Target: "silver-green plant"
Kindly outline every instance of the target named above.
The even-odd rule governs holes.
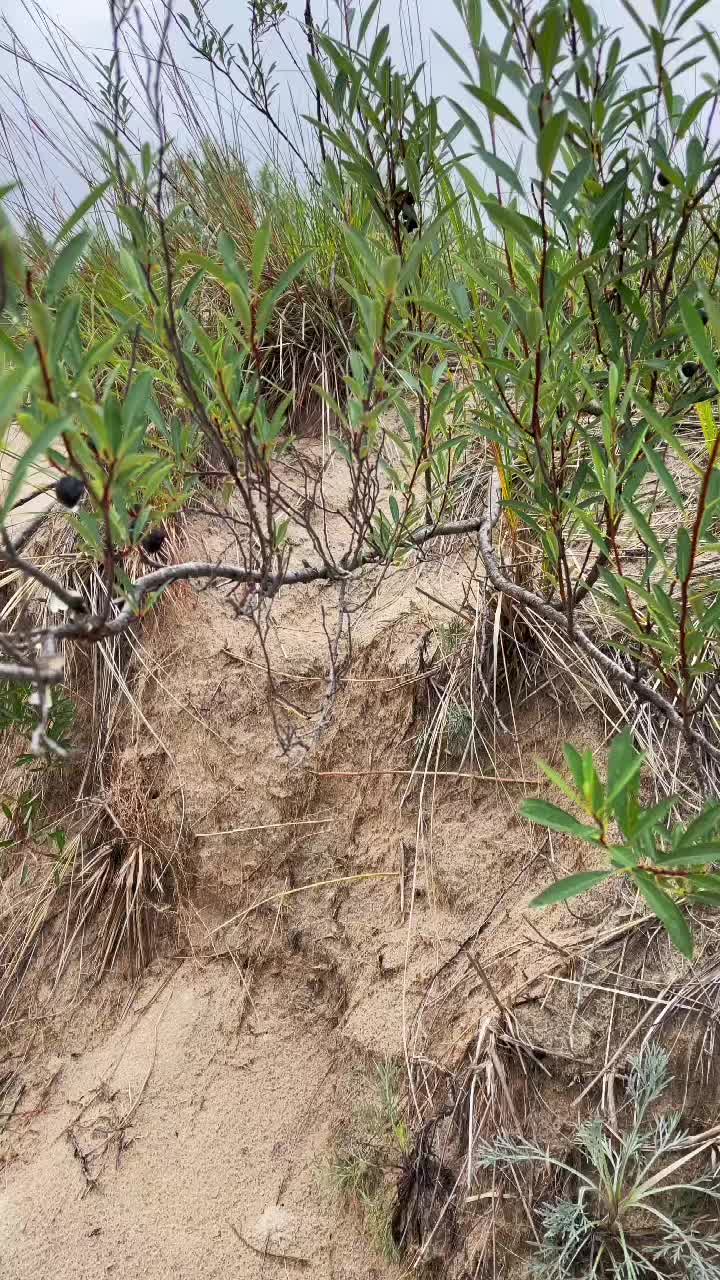
[[[560,1186],[559,1197],[540,1206],[541,1245],[532,1263],[533,1273],[545,1280],[574,1280],[609,1277],[619,1280],[643,1280],[647,1277],[695,1280],[717,1280],[720,1275],[720,1177],[710,1160],[713,1137],[691,1137],[682,1127],[682,1113],[663,1108],[662,1102],[671,1082],[668,1055],[658,1045],[650,1045],[635,1058],[628,1074],[625,1123],[617,1134],[597,1115],[579,1125],[575,1134],[576,1156],[563,1159],[527,1140],[505,1137],[480,1148],[479,1167],[496,1169],[536,1165],[555,1172]]]

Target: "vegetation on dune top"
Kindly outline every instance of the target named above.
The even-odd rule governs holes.
[[[653,25],[635,19],[644,47],[627,54],[584,1],[527,8],[502,0],[493,9],[508,33],[499,52],[483,36],[481,5],[461,0],[469,60],[451,49],[466,99],[450,103],[456,120],[447,128],[419,70],[398,71],[374,3],[337,37],[313,25],[308,65],[315,96],[314,127],[323,162],[317,173],[282,180],[267,169],[253,180],[232,146],[204,138],[194,154],[176,148],[165,126],[163,59],[178,78],[169,36],[172,7],[157,31],[158,74],[146,81],[143,110],[152,132],[137,148],[128,141],[134,108],[122,68],[134,32],[132,11],[114,9],[114,55],[104,70],[95,151],[100,180],[50,241],[38,228],[24,238],[6,214],[2,232],[2,426],[16,421],[29,442],[4,496],[6,521],[31,467],[43,459],[58,473],[57,498],[69,508],[78,562],[61,576],[46,573],[3,534],[7,564],[52,593],[52,623],[17,626],[5,638],[5,675],[26,674],[38,642],[44,652],[37,679],[50,680],[47,658],[66,645],[119,634],[181,578],[223,578],[244,586],[250,614],[292,583],[344,580],[368,565],[385,565],[450,533],[477,539],[486,574],[509,610],[563,627],[569,641],[679,736],[702,786],[714,781],[720,756],[716,700],[718,433],[712,402],[720,383],[715,348],[720,312],[714,293],[720,254],[715,228],[720,161],[713,128],[720,49],[699,18],[702,8],[656,3]],[[148,564],[148,547],[162,553],[161,522],[222,486],[236,497],[237,564]],[[179,25],[212,72],[242,80],[242,92],[261,114],[275,116],[262,40],[284,17],[252,5],[252,57],[213,28],[207,7],[195,6],[193,21]],[[339,556],[311,519],[324,474],[292,441],[312,402],[350,481],[346,544]],[[462,476],[489,467],[485,511],[458,519]],[[701,67],[702,90],[688,101],[674,88],[691,63]],[[675,901],[650,859],[653,900],[667,917]],[[102,588],[92,610],[81,587],[85,564],[96,566]],[[298,565],[293,542],[298,526],[310,537],[315,560]],[[685,435],[696,404],[703,433],[704,457]],[[505,161],[503,148],[525,144],[522,163]],[[612,647],[596,633],[597,610],[611,629]],[[35,745],[54,749],[42,717]],[[67,485],[83,495],[77,506],[65,500]]]
[[[464,51],[435,36],[457,69],[458,93],[442,103],[427,89],[422,67],[398,68],[377,0],[330,30],[306,14],[308,109],[302,133],[290,133],[279,113],[267,39],[283,33],[287,6],[253,0],[248,44],[213,26],[209,6],[194,2],[185,14],[165,0],[151,38],[131,5],[111,5],[114,53],[104,68],[85,135],[95,174],[86,196],[58,228],[19,221],[23,190],[10,181],[0,191],[0,429],[24,440],[2,499],[3,613],[0,716],[32,737],[32,770],[72,759],[72,726],[58,698],[67,653],[122,655],[122,646],[175,582],[232,583],[236,610],[264,641],[268,610],[277,594],[308,583],[335,584],[338,628],[328,627],[333,702],[338,638],[348,624],[347,593],[361,576],[371,590],[384,572],[456,539],[476,552],[487,601],[477,626],[481,653],[500,622],[520,639],[545,630],[612,687],[626,726],[610,747],[605,781],[591,754],[565,748],[572,783],[549,770],[574,813],[539,798],[525,803],[526,817],[586,843],[606,861],[547,889],[540,906],[628,879],[684,957],[692,958],[694,922],[718,903],[719,810],[709,802],[720,777],[719,627],[720,387],[720,237],[718,231],[720,44],[705,22],[709,4],[654,0],[647,19],[627,5],[636,39],[630,49],[585,0],[454,0],[468,36]],[[112,903],[100,968],[111,962],[130,933],[144,959],[151,949],[146,916],[124,929],[123,893],[136,905],[164,893],[163,871],[94,827],[57,842],[56,888],[69,885],[83,840],[92,845],[75,902],[75,932],[103,894]],[[236,138],[211,131],[178,67],[178,38],[243,112],[255,112],[296,168],[249,172]],[[222,563],[186,561],[169,536],[181,512],[193,506],[220,512],[235,546]],[[38,466],[50,468],[56,501],[27,535],[13,532],[18,507]],[[331,545],[323,519],[328,459],[348,477],[343,546]],[[32,945],[37,932],[15,931],[0,953],[6,997],[20,970],[7,948]],[[151,67],[139,100],[123,76],[140,49]],[[643,759],[654,764],[654,804],[640,802]],[[50,528],[63,554],[39,553],[34,533]],[[278,717],[278,738],[286,750],[308,743]],[[185,110],[182,137],[170,136],[168,102]],[[304,429],[323,437],[322,451],[307,450],[296,439]],[[482,678],[482,703],[499,717],[495,688]],[[503,37],[490,41],[483,26],[490,12]],[[673,758],[676,778],[665,777],[659,764]]]

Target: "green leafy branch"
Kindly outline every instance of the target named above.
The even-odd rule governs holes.
[[[542,826],[580,840],[603,851],[609,867],[576,873],[560,880],[533,899],[532,906],[541,907],[568,900],[586,892],[613,877],[628,877],[667,931],[675,947],[690,960],[693,954],[693,937],[681,903],[720,906],[720,875],[710,869],[720,857],[720,840],[712,838],[720,823],[720,804],[713,804],[687,825],[667,826],[676,800],[671,796],[647,808],[640,800],[641,774],[646,755],[635,749],[629,729],[614,737],[609,753],[606,780],[601,779],[591,750],[580,752],[569,744],[563,749],[572,780],[572,785],[548,764],[538,762],[544,773],[585,816],[584,823],[561,807],[539,798],[527,800],[522,807],[523,816]]]

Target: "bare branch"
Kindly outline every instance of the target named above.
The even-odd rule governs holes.
[[[40,659],[35,663],[29,664],[0,662],[0,679],[14,682],[38,684],[47,683],[60,683],[64,677],[64,660],[60,657],[49,657]]]

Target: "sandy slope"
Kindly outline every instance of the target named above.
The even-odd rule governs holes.
[[[83,1019],[69,1042],[79,1046],[47,1064],[56,1077],[47,1109],[26,1124],[21,1154],[8,1170],[0,1204],[0,1252],[5,1276],[46,1278],[120,1276],[130,1280],[286,1274],[288,1264],[261,1257],[264,1248],[303,1259],[312,1275],[342,1277],[374,1274],[366,1245],[348,1220],[338,1226],[321,1179],[320,1156],[328,1141],[339,1089],[347,1095],[349,1080],[334,1073],[332,1050],[322,1026],[312,1027],[292,1012],[292,989],[280,976],[256,998],[241,1027],[243,989],[232,969],[200,974],[187,964],[170,980],[147,981],[117,1028],[85,1045]],[[88,1154],[86,1178],[76,1152]]]
[[[322,735],[312,738],[326,688],[327,648],[320,606],[331,612],[336,587],[303,588],[279,598],[268,643],[280,715],[306,732],[311,749],[290,762],[280,754],[269,710],[266,669],[252,629],[234,617],[224,587],[183,588],[146,629],[134,660],[135,691],[141,713],[128,714],[108,800],[129,830],[166,851],[181,873],[181,910],[150,973],[135,988],[121,971],[88,988],[76,968],[54,993],[48,981],[39,991],[30,1021],[18,1028],[4,1062],[16,1084],[0,1150],[0,1273],[9,1280],[121,1277],[125,1280],[204,1280],[300,1274],[335,1280],[396,1274],[374,1248],[356,1213],[343,1211],[324,1174],[336,1133],[374,1096],[374,1062],[390,1058],[454,1065],[493,1011],[492,1000],[459,945],[487,917],[475,951],[499,992],[533,999],[543,974],[557,968],[559,955],[530,932],[523,915],[530,892],[548,879],[547,859],[516,815],[524,787],[446,778],[427,781],[423,802],[406,774],[426,718],[421,659],[435,628],[453,616],[418,590],[456,601],[467,569],[453,556],[388,575],[355,626],[353,655]],[[524,714],[501,770],[534,775],[533,752],[558,739],[557,709],[539,703]],[[221,524],[202,521],[190,530],[198,552],[221,556],[225,535]],[[568,1020],[559,1002],[560,1018],[549,1039],[562,1043]],[[574,1030],[576,1050],[593,1035],[581,1022]],[[370,583],[352,588],[358,600]]]

